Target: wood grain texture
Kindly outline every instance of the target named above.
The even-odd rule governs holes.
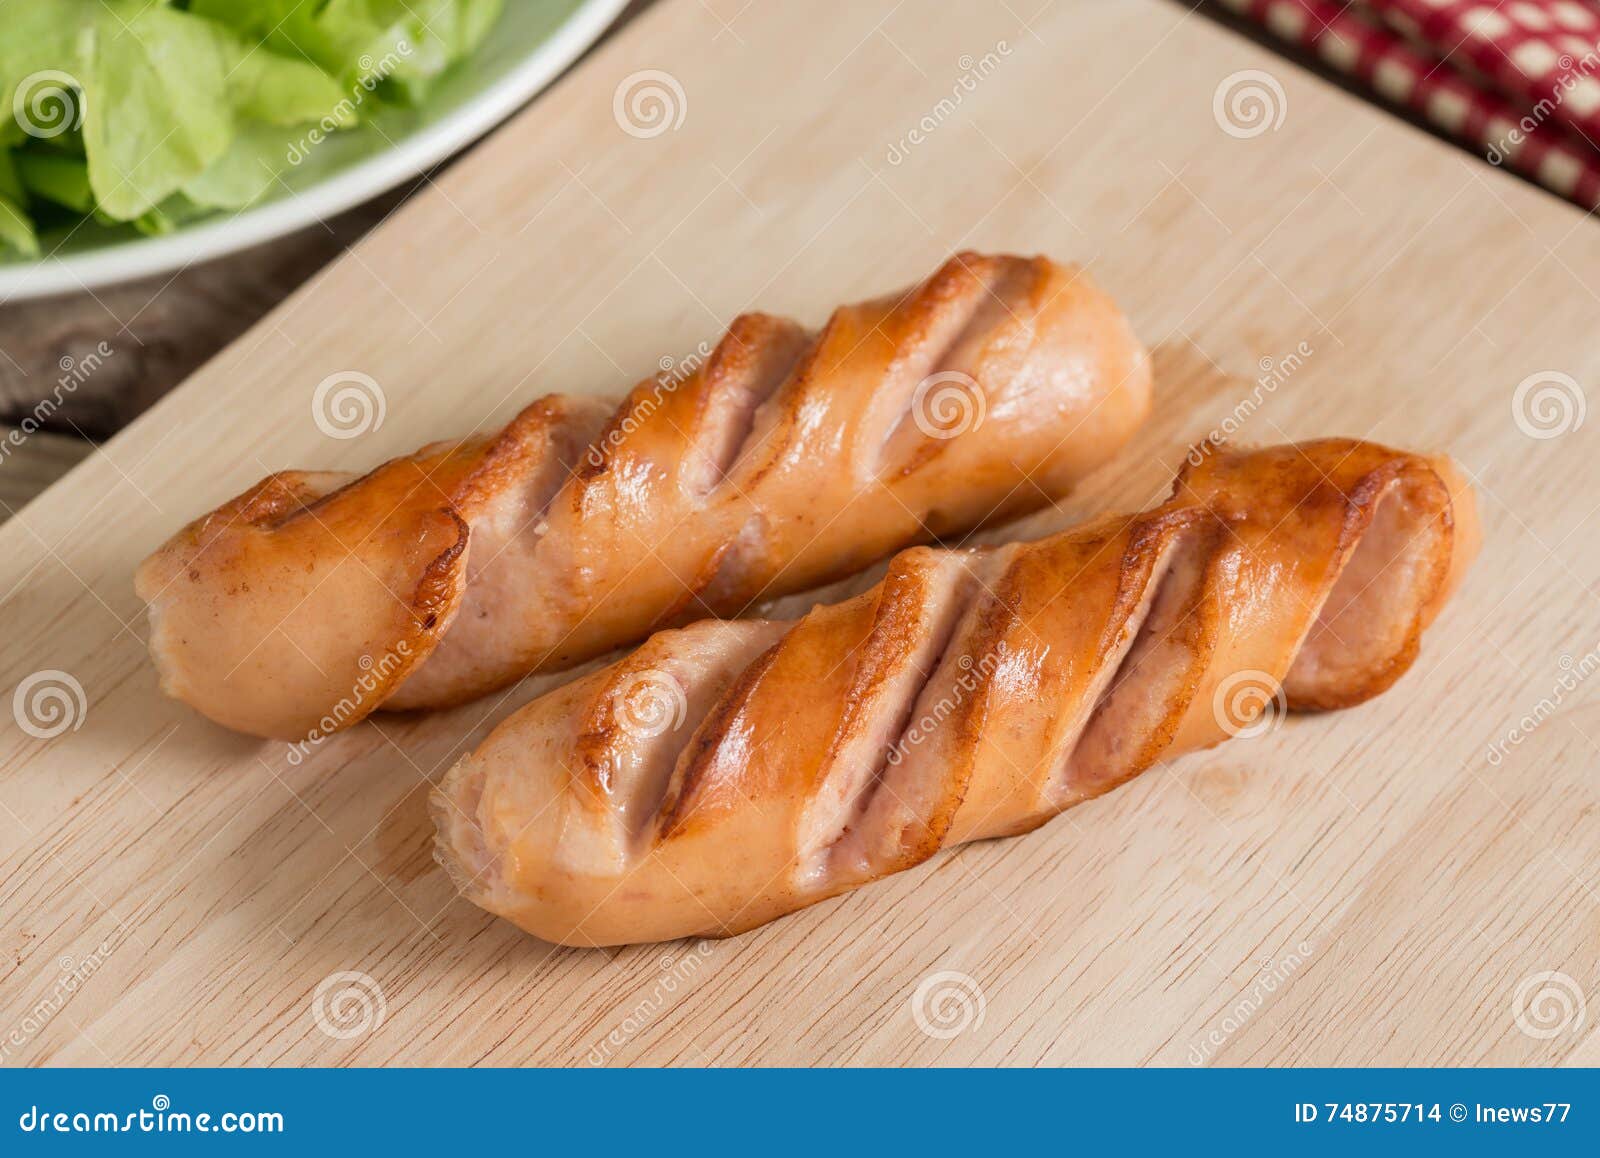
[[[294,289],[390,213],[420,182],[408,182],[404,187],[276,241],[213,261],[144,279],[70,295],[0,305],[0,420],[20,422],[42,399],[55,396],[65,365],[80,362],[103,346],[113,352],[93,374],[83,376],[46,419],[49,429],[101,439],[121,429],[228,343],[246,331]]]
[[[29,426],[19,427],[0,424],[0,522],[4,521],[65,474],[80,461],[94,452],[94,446],[83,439],[55,434]]]
[[[1600,1003],[1595,687],[1561,688],[1599,645],[1596,427],[1530,438],[1512,413],[1517,384],[1544,371],[1600,380],[1600,237],[1580,214],[1372,111],[1172,5],[1062,1],[1024,23],[1004,5],[755,5],[667,0],[322,274],[0,532],[5,691],[45,668],[70,673],[86,693],[78,728],[46,741],[9,728],[0,742],[0,1013],[6,1062],[993,1063],[1594,1062],[1594,1016],[1524,1033],[1514,1007],[1527,978],[1554,971]],[[138,559],[183,521],[280,466],[364,466],[443,434],[499,423],[542,390],[613,390],[692,350],[749,305],[815,319],[832,303],[907,282],[962,245],[1086,260],[1156,349],[1157,418],[1056,520],[1155,498],[1192,441],[1225,422],[1254,442],[1340,433],[1453,452],[1480,482],[1488,546],[1409,675],[1378,701],[1179,761],[1022,839],[978,845],[731,941],[594,952],[551,949],[457,901],[429,858],[425,789],[490,724],[540,685],[434,718],[380,718],[291,762],[286,748],[228,735],[158,696],[129,575]],[[370,374],[385,394],[384,422],[358,439],[330,439],[311,419],[316,384],[345,369]],[[618,82],[647,67],[671,72],[687,103],[680,127],[641,140],[612,121]],[[1218,128],[1212,97],[1227,76],[1266,68],[1285,89],[1278,129],[1242,140]],[[315,1019],[318,987],[343,970],[367,974],[383,994],[383,1017],[351,1038],[328,1036]],[[982,992],[982,1017],[948,1038],[918,1028],[918,987],[938,972],[964,973]],[[1493,764],[1489,748],[1533,712],[1549,716]]]

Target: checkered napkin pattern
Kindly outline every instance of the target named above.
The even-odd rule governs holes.
[[[1587,209],[1600,209],[1600,1],[1582,0],[1220,0],[1223,5],[1279,37],[1305,49],[1388,102],[1411,110],[1497,164],[1512,169]]]

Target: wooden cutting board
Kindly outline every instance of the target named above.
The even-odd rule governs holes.
[[[666,0],[0,531],[4,689],[42,690],[36,672],[65,672],[84,689],[68,731],[46,740],[8,724],[0,745],[0,1029],[6,1063],[1448,1063],[1600,1061],[1600,785],[1597,780],[1599,602],[1600,423],[1532,404],[1546,387],[1575,405],[1600,381],[1600,230],[1574,210],[1329,88],[1173,4],[1127,0],[1035,6]],[[433,718],[380,718],[291,763],[285,746],[231,735],[159,696],[130,575],[137,561],[180,524],[276,468],[368,466],[433,438],[498,423],[545,390],[613,392],[692,351],[748,306],[819,321],[832,306],[911,281],[966,246],[1080,258],[1122,300],[1155,353],[1160,397],[1150,428],[1055,520],[1152,499],[1193,441],[1222,424],[1257,442],[1340,433],[1453,452],[1479,483],[1488,546],[1408,677],[1379,701],[1181,760],[1020,840],[980,845],[734,940],[596,952],[550,948],[458,901],[430,858],[426,787],[516,701],[486,702]],[[383,421],[358,438],[328,438],[311,416],[317,384],[343,370],[371,375],[383,394]],[[626,132],[629,81],[662,85],[665,121]],[[1258,133],[1228,94],[1254,82],[1270,103]],[[1517,744],[1502,742],[1525,715],[1540,719]]]

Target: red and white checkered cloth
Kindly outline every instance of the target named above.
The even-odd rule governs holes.
[[[1220,0],[1226,6],[1283,39],[1304,48],[1393,104],[1408,108],[1487,157],[1534,180],[1586,209],[1600,209],[1600,4],[1593,0]]]

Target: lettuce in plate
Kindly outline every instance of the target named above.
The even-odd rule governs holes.
[[[210,210],[241,208],[271,192],[311,140],[356,127],[383,108],[424,103],[436,80],[481,44],[502,12],[501,0],[8,0],[0,27],[0,249],[31,258],[44,248],[41,237],[126,222],[145,232],[162,232]]]

